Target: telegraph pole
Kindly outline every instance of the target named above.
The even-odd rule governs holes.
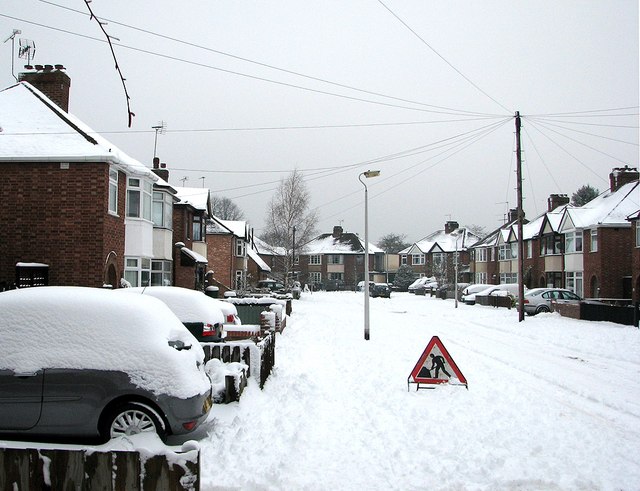
[[[522,200],[522,170],[521,147],[521,120],[519,111],[515,112],[516,140],[517,183],[517,222],[518,256],[518,302],[519,322],[523,322],[525,318],[524,307],[524,253],[523,226],[524,214]]]

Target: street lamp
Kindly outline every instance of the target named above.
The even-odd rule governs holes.
[[[366,185],[361,176],[368,178],[376,177],[380,175],[380,171],[377,170],[373,171],[369,170],[361,173],[358,178],[365,190],[365,244],[364,273],[365,276],[364,281],[364,336],[365,340],[369,340],[369,268],[368,245],[369,244],[368,233],[368,190]]]

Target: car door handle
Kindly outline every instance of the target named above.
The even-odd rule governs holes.
[[[37,376],[39,372],[35,371],[37,372],[15,372],[14,375],[15,377],[24,378],[29,377],[33,377]]]

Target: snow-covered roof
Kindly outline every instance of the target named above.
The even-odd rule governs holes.
[[[0,91],[0,107],[2,111],[0,115],[0,162],[63,162],[86,163],[105,162],[118,166],[124,173],[148,177],[155,182],[159,179],[150,169],[131,157],[97,133],[77,118],[61,109],[40,91],[27,82],[23,81]]]
[[[257,264],[258,268],[262,271],[271,272],[271,268],[262,260],[257,252],[250,247],[248,248],[247,249],[247,253],[250,258]]]
[[[205,188],[179,187],[173,186],[176,191],[176,196],[180,199],[179,204],[187,204],[198,210],[208,212],[209,210],[209,190]]]
[[[453,252],[463,250],[473,245],[481,239],[471,232],[465,227],[462,228],[458,228],[448,233],[444,230],[439,230],[421,239],[404,250],[400,251],[401,254],[440,252]]]
[[[287,255],[285,249],[281,247],[273,246],[269,244],[263,240],[255,236],[253,236],[253,245],[258,254],[265,255],[280,255],[282,256]]]
[[[247,238],[247,221],[242,221],[222,220],[214,215],[213,214],[207,224],[207,233],[217,234],[222,233],[230,233],[240,238]]]
[[[206,258],[200,254],[186,247],[181,247],[181,252],[188,256],[192,259],[197,263],[201,263],[204,264],[208,263],[208,262],[207,258]]]
[[[631,226],[626,218],[640,208],[640,199],[639,180],[623,185],[615,191],[607,190],[581,207],[567,208],[566,212],[562,219],[562,229],[567,230],[573,228],[582,229],[597,226],[605,226],[626,227]]]
[[[363,254],[365,247],[364,241],[355,233],[342,233],[337,236],[330,234],[322,234],[305,245],[304,252],[309,255],[330,254]],[[368,249],[369,254],[385,252],[369,242]]]

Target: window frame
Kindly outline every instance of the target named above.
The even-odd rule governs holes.
[[[598,229],[596,228],[590,230],[590,252],[598,252]]]
[[[108,206],[108,212],[113,215],[118,216],[118,192],[119,174],[118,170],[110,166],[109,169],[109,183]]]
[[[319,254],[309,255],[309,265],[322,265],[322,255]]]

